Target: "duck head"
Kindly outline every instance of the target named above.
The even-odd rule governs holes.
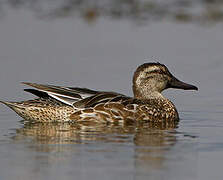
[[[162,64],[158,63],[147,63],[140,65],[135,72],[133,78],[133,87],[134,97],[140,99],[145,99],[153,97],[162,96],[161,93],[164,90],[170,88],[182,89],[187,90],[199,90],[196,86],[189,84],[183,82],[179,80],[171,74],[166,66]]]

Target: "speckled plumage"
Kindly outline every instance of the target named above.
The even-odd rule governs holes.
[[[46,122],[65,121],[69,121],[69,118],[71,114],[75,112],[74,108],[73,108],[51,98],[47,99],[39,98],[38,99],[25,101],[19,102],[2,102],[11,108],[20,116],[26,120],[35,121]]]
[[[63,87],[57,86],[36,84],[34,83],[23,83],[37,89],[26,89],[24,90],[30,92],[40,97],[37,99],[20,102],[2,102],[14,110],[20,116],[27,120],[42,122],[62,122],[69,121],[78,122],[82,121],[105,122],[112,122],[128,120],[133,121],[139,121],[143,120],[150,121],[175,121],[179,120],[178,113],[173,103],[161,94],[163,90],[171,87],[183,89],[197,89],[196,87],[182,82],[176,79],[168,70],[165,65],[157,63],[147,63],[138,67],[138,68],[134,74],[133,81],[133,87],[134,97],[130,97],[114,92],[106,92],[96,91],[84,88]]]

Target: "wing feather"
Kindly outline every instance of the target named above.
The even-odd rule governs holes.
[[[81,100],[94,95],[99,92],[84,88],[77,88],[63,87],[59,86],[47,85],[32,83],[23,82],[23,84],[24,84],[28,85],[37,89],[38,90],[29,90],[31,89],[26,90],[24,90],[32,93],[40,97],[40,96],[44,95],[45,96],[46,94],[51,97],[66,104],[73,106],[74,103]]]
[[[113,102],[120,102],[128,104],[129,102],[133,100],[133,98],[120,94],[113,92],[108,92],[96,91],[85,88],[71,87],[63,87],[59,86],[47,85],[32,83],[28,83],[26,82],[22,84],[24,84],[28,85],[37,89],[26,89],[24,90],[32,93],[34,93],[33,94],[43,98],[46,98],[50,97],[55,99],[68,105],[73,106],[77,108],[84,108],[93,107],[98,104],[102,103]]]

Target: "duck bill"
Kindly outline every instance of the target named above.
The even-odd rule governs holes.
[[[183,89],[186,90],[198,90],[198,88],[196,86],[189,84],[183,82],[179,80],[174,77],[173,77],[171,81],[168,85],[169,88]]]

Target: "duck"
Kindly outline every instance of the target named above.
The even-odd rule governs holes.
[[[187,90],[199,90],[196,86],[184,82],[179,80],[171,74],[167,67],[164,64],[151,62],[149,63],[145,63],[139,66],[134,73],[132,83],[133,97],[127,96],[119,93],[107,91],[98,91],[85,88],[75,87],[67,87],[51,85],[24,82],[22,83],[33,88],[24,89],[24,91],[34,94],[37,98],[20,102],[0,101],[2,103],[6,105],[14,111],[25,120],[37,122],[105,122],[136,121],[165,122],[170,122],[179,121],[179,114],[174,104],[168,99],[162,95],[162,92],[167,89],[171,88]]]

